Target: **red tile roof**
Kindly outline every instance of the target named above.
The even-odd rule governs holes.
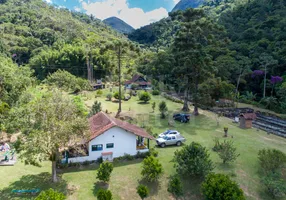
[[[253,120],[257,118],[255,117],[257,117],[255,113],[245,113],[241,114],[241,117],[245,118],[247,120]]]
[[[139,136],[150,139],[154,139],[154,137],[150,135],[143,129],[137,126],[131,124],[127,122],[124,122],[115,118],[112,117],[103,112],[100,112],[90,118],[89,119],[90,128],[91,134],[90,140],[91,140],[97,137],[105,132],[111,128],[115,127],[119,127],[138,136]]]

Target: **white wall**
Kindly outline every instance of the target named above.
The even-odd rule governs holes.
[[[113,152],[113,158],[120,157],[118,156],[122,156],[125,154],[136,155],[137,152],[136,147],[136,142],[137,136],[132,133],[125,131],[125,130],[118,127],[113,127],[107,131],[103,134],[92,140],[89,144],[89,159],[92,160],[96,160],[100,157],[103,152]],[[91,148],[92,145],[99,145],[97,144],[102,144],[103,146],[103,150],[101,151],[92,151]],[[114,148],[110,148],[108,150],[105,145],[109,143],[114,143]]]
[[[69,158],[68,161],[70,163],[81,163],[87,161],[91,161],[89,156],[85,156],[81,157]],[[64,159],[62,161],[64,164],[66,160]]]

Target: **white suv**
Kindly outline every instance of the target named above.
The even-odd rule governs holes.
[[[177,131],[175,130],[168,130],[164,132],[159,135],[159,138],[163,138],[164,136],[168,136],[175,135],[176,136],[181,134]]]

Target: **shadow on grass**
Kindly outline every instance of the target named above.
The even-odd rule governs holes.
[[[157,195],[160,188],[160,184],[159,181],[151,182],[148,181],[144,179],[142,179],[138,181],[138,183],[143,185],[147,186],[149,190],[149,194],[150,196]]]
[[[164,147],[160,147],[160,146],[156,144],[154,147],[154,148],[159,149],[174,149],[172,148],[180,150],[180,148],[186,146],[186,144],[184,143],[182,144],[180,145],[182,146],[177,146],[176,144],[174,145],[168,145]]]
[[[101,189],[107,190],[109,188],[109,184],[108,183],[100,182],[101,181],[94,183],[93,192],[94,196],[97,196],[98,191]]]
[[[227,172],[232,170],[233,172],[235,168],[235,164],[233,163],[228,163],[216,162],[218,163],[214,163],[216,164],[216,168],[222,171],[226,171]]]
[[[99,168],[100,164],[98,163],[92,163],[94,164],[86,165],[74,166],[58,170],[60,174],[69,173],[77,172],[88,171],[95,171]],[[139,158],[138,159],[130,160],[126,160],[114,161],[113,164],[115,168],[118,167],[122,167],[135,164],[141,163],[143,159]]]
[[[12,183],[7,187],[0,191],[0,198],[1,200],[20,199],[31,199],[35,198],[38,194],[37,195],[25,194],[20,195],[13,193],[12,194],[12,190],[25,190],[40,189],[41,191],[50,189],[51,188],[56,189],[54,190],[67,194],[70,192],[67,189],[67,183],[59,177],[59,182],[57,183],[53,183],[51,179],[51,174],[49,173],[39,173],[41,174],[32,175],[28,175],[22,176],[19,180]],[[4,181],[6,180],[1,180]]]
[[[141,105],[147,105],[151,103],[149,102],[144,102],[141,101],[137,103]]]
[[[114,161],[113,164],[115,168],[118,167],[122,167],[135,164],[141,163],[143,160],[142,158],[137,158],[139,159],[129,160],[124,160],[118,161]]]
[[[99,164],[97,163],[92,163],[94,164],[86,165],[73,166],[71,167],[65,168],[58,170],[60,174],[61,173],[63,174],[66,173],[80,172],[83,171],[90,171],[97,170],[99,168]]]
[[[204,179],[203,178],[191,177],[181,177],[182,182],[183,186],[184,197],[188,197],[188,199],[203,199],[203,197],[201,191],[201,185]]]

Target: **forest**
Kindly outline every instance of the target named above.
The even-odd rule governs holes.
[[[110,28],[98,19],[84,14],[70,11],[66,9],[54,7],[39,0],[26,0],[22,1],[18,0],[10,0],[5,3],[0,3],[0,29],[1,35],[0,50],[2,54],[10,58],[19,65],[23,66],[27,66],[35,71],[35,76],[42,81],[49,73],[53,73],[59,69],[63,69],[77,76],[86,78],[87,74],[86,70],[87,60],[93,65],[96,78],[110,76],[115,69],[113,59],[114,54],[110,47],[116,41],[128,41],[125,37]],[[126,65],[131,66],[133,62],[134,53],[129,51],[126,61]]]
[[[1,91],[1,105],[3,109],[14,105],[22,92],[29,86],[37,84],[51,74],[60,69],[66,71],[79,78],[83,78],[79,84],[86,90],[87,66],[92,66],[94,78],[109,81],[118,81],[117,56],[118,52],[116,48],[117,44],[127,44],[122,57],[122,69],[123,81],[130,79],[135,73],[141,73],[154,80],[155,87],[163,86],[184,94],[185,100],[189,99],[195,102],[200,107],[210,107],[221,98],[226,98],[255,105],[281,113],[286,113],[286,35],[285,30],[286,0],[254,0],[246,1],[228,0],[206,1],[200,9],[190,9],[189,16],[181,11],[170,13],[170,17],[137,30],[129,35],[130,40],[121,34],[116,32],[94,17],[49,5],[39,0],[10,0],[0,2],[0,13]],[[194,36],[192,41],[186,40],[189,36]]]
[[[218,100],[218,98],[234,98],[241,102],[254,104],[280,113],[285,112],[285,75],[286,71],[285,56],[285,1],[281,0],[275,1],[268,0],[238,1],[234,0],[230,1],[222,1],[206,1],[201,8],[205,14],[205,18],[210,19],[223,29],[217,33],[216,42],[224,40],[224,44],[215,47],[207,53],[212,61],[207,65],[212,65],[211,79],[204,80],[200,83],[200,87],[203,92],[202,96],[205,101],[208,95],[209,101],[203,103],[210,106],[213,104],[212,100]],[[173,77],[176,64],[174,56],[173,48],[176,42],[176,34],[180,28],[180,24],[181,18],[176,18],[170,17],[137,30],[130,35],[129,38],[140,43],[155,53],[149,53],[146,57],[140,64],[139,71],[145,74],[152,75],[159,80],[159,74],[161,79],[165,74],[166,79],[176,87],[182,84],[176,83],[177,78]],[[225,85],[227,88],[232,87],[232,92],[224,93]],[[167,71],[172,71],[172,73],[166,74]],[[216,83],[210,86],[209,82]],[[207,87],[216,87],[214,88],[205,88]],[[215,32],[211,35],[215,36]],[[171,13],[170,16],[175,15]]]
[[[276,118],[286,116],[286,0],[207,0],[198,8],[170,12],[169,17],[136,30],[127,36],[115,31],[94,16],[72,11],[38,0],[0,0],[0,145],[3,162],[14,162],[12,167],[1,168],[0,175],[8,179],[0,183],[0,196],[4,199],[18,198],[18,189],[32,192],[39,188],[40,194],[30,198],[43,199],[53,193],[61,199],[91,199],[106,199],[136,199],[140,198],[165,199],[263,199],[281,199],[286,196],[285,157],[285,120]],[[106,162],[101,156],[96,160],[69,161],[70,158],[86,156],[91,151],[103,151],[104,145],[110,151],[119,151],[112,145],[92,143],[101,133],[90,140],[92,134],[96,135],[99,128],[95,126],[96,131],[91,133],[90,126],[105,124],[104,120],[87,120],[98,113],[103,116],[115,116],[120,123],[134,128],[122,130],[134,139],[126,147],[132,146],[137,154],[133,156],[122,151],[122,156],[112,158],[114,152],[107,152],[114,162]],[[232,110],[256,108],[256,113],[239,114],[241,121],[237,122],[218,112],[208,112],[215,106],[218,110],[220,100],[228,102]],[[173,140],[166,129],[178,129],[176,137],[182,133],[184,144],[179,140],[173,148],[158,145],[158,136],[162,133],[164,139]],[[255,114],[271,123],[259,123],[268,129],[256,127]],[[111,118],[110,124],[102,126],[105,132],[118,125]],[[140,83],[134,84],[136,80],[124,86],[124,81],[137,77]],[[112,141],[124,142],[112,133]],[[176,116],[187,117],[188,121],[176,120]],[[101,80],[105,87],[96,88]],[[246,129],[246,121],[253,127]],[[238,107],[245,104],[248,108]],[[138,130],[144,134],[135,134]]]

